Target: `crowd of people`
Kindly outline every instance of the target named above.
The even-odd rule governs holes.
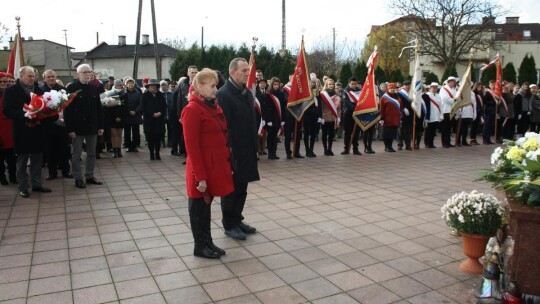
[[[480,83],[460,83],[457,77],[448,77],[442,86],[435,82],[424,86],[421,113],[417,113],[409,96],[411,82],[379,84],[378,91],[380,120],[363,131],[355,122],[355,110],[362,86],[355,77],[350,79],[345,85],[326,76],[320,80],[311,74],[312,105],[304,111],[300,122],[286,109],[293,75],[286,84],[276,77],[265,79],[261,71],[257,71],[257,86],[254,93],[246,87],[250,67],[243,57],[231,60],[227,81],[217,71],[189,66],[184,77],[175,82],[144,78],[142,88],[130,77],[100,81],[87,63],[78,66],[76,79],[65,87],[52,70],[43,71],[41,84],[36,81],[37,71],[28,65],[20,69],[17,80],[10,74],[0,72],[0,181],[1,185],[18,184],[20,197],[30,197],[29,187],[34,192],[52,192],[42,182],[42,167],[48,168],[47,180],[57,179],[59,169],[63,178],[73,178],[76,188],[85,188],[87,184],[102,185],[101,181],[94,176],[95,162],[105,150],[115,158],[123,158],[123,151],[136,154],[141,146],[141,125],[144,132],[150,161],[161,161],[161,147],[167,145],[172,156],[185,156],[186,179],[190,220],[195,244],[194,255],[206,258],[218,258],[226,252],[214,244],[210,232],[210,204],[215,196],[220,196],[225,235],[238,240],[246,240],[246,235],[256,233],[256,228],[244,223],[243,211],[249,183],[259,180],[257,161],[265,154],[271,160],[279,160],[278,143],[283,142],[287,159],[315,158],[315,143],[321,141],[325,156],[334,156],[333,143],[343,137],[343,154],[362,155],[359,141],[362,137],[364,154],[374,154],[373,140],[383,140],[386,152],[396,152],[392,143],[397,140],[397,150],[421,149],[422,138],[425,148],[436,148],[435,137],[440,134],[442,148],[480,144],[477,136],[481,135],[483,144],[498,143],[529,131],[538,132],[540,128],[540,92],[535,84],[502,82],[502,96],[496,95],[494,80],[486,88]],[[22,107],[31,100],[31,93],[41,95],[52,90],[78,94],[64,111],[45,119],[38,120],[27,117]],[[471,85],[471,103],[453,112],[453,108],[460,99],[456,97],[459,85]],[[83,151],[86,152],[84,177],[82,170]],[[305,153],[300,154],[302,140]],[[450,141],[455,132],[455,145]]]

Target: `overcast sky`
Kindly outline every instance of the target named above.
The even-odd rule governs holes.
[[[99,33],[99,40],[112,44],[118,43],[118,35],[126,35],[128,45],[135,43],[138,4],[139,0],[102,0],[84,1],[50,0],[44,1],[26,0],[22,6],[12,1],[0,10],[0,22],[9,28],[8,34],[1,40],[0,45],[6,45],[8,38],[16,33],[16,16],[21,16],[21,31],[23,38],[31,36],[35,39],[45,39],[65,44],[63,29],[67,29],[67,43],[77,51],[88,51],[96,45],[96,33]],[[204,26],[204,44],[231,44],[238,46],[245,42],[249,47],[253,36],[258,37],[258,45],[263,44],[278,50],[281,46],[281,0],[256,1],[252,0],[155,0],[155,5],[157,24],[157,36],[160,41],[167,38],[185,40],[189,46],[195,42],[200,44],[202,26]],[[372,25],[381,25],[396,18],[387,6],[388,0],[363,1],[343,0],[287,0],[287,49],[297,50],[300,43],[302,33],[304,33],[306,49],[311,49],[315,43],[325,42],[331,44],[333,27],[336,29],[336,43],[358,44],[358,54]],[[512,2],[497,0],[504,5],[509,5],[510,15],[520,16],[520,23],[539,22],[540,3],[536,0],[523,0]],[[143,9],[141,34],[148,34],[153,42],[150,0],[143,0]]]

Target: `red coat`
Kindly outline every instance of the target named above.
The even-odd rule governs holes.
[[[9,149],[14,148],[13,135],[13,121],[5,116],[3,110],[3,98],[0,93],[0,150]]]
[[[391,101],[387,100],[384,96],[380,98],[381,112],[381,118],[384,122],[382,127],[395,127],[400,125],[401,113],[403,107],[401,102],[396,93],[395,95],[389,96],[393,98],[399,102],[400,106],[399,108]]]
[[[188,104],[183,110],[181,116],[186,150],[188,155],[186,165],[186,185],[189,198],[200,198],[204,195],[196,189],[197,181],[206,180],[207,184],[207,191],[210,196],[224,196],[230,194],[234,189],[230,159],[229,148],[227,142],[227,125],[224,114],[215,101],[215,106],[208,105],[201,96],[193,94],[190,98]]]

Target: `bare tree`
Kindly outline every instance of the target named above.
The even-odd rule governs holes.
[[[416,35],[420,41],[421,46],[420,51],[422,55],[430,55],[447,67],[453,67],[463,55],[468,54],[471,48],[484,49],[494,46],[493,31],[495,19],[507,13],[500,5],[490,0],[392,0],[391,6],[402,16],[413,16],[414,25],[411,29],[411,34]]]
[[[378,52],[379,54],[377,64],[382,68],[386,75],[390,75],[391,72],[395,70],[399,70],[407,76],[409,72],[409,63],[407,54],[398,59],[402,47],[404,47],[407,41],[407,37],[403,29],[400,25],[388,25],[390,26],[385,26],[371,32],[367,40],[366,38],[364,47],[362,51],[361,59],[367,62],[376,45],[378,46]]]
[[[1,21],[0,24],[0,42],[4,41],[3,40],[4,35],[6,35],[8,31],[8,29]]]
[[[178,37],[173,37],[175,38],[166,38],[161,40],[161,44],[162,43],[168,46],[169,46],[178,50],[182,50],[186,49],[186,39],[184,38],[182,39]]]

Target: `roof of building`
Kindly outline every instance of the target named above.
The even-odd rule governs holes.
[[[97,46],[93,49],[89,51],[85,57],[85,59],[110,58],[133,58],[134,54],[135,45],[109,45],[103,42]],[[159,57],[176,57],[179,52],[178,50],[159,42],[158,47]],[[139,57],[154,57],[154,44],[148,44],[146,45],[139,45],[138,49],[138,53]]]
[[[506,23],[502,24],[498,24],[494,25],[495,31],[495,40],[500,41],[540,41],[540,23]],[[529,35],[528,37],[525,35],[526,31]]]

